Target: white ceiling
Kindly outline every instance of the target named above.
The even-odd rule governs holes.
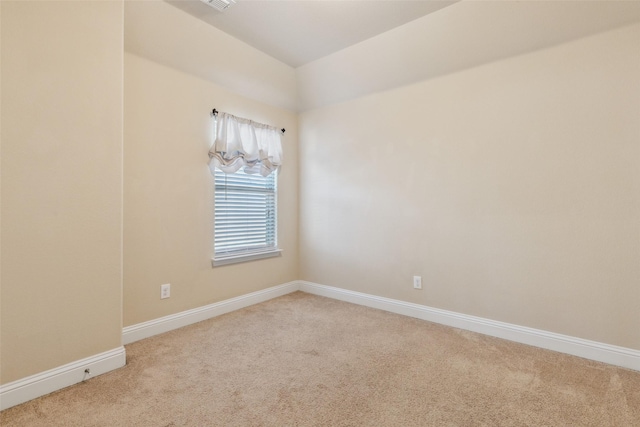
[[[197,0],[167,0],[170,4],[250,45],[280,61],[295,68],[385,32],[459,1],[427,0],[350,0],[346,1],[334,0],[261,0],[237,0],[236,4],[221,12]]]

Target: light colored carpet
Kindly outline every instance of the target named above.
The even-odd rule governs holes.
[[[404,426],[640,426],[640,373],[338,301],[298,292],[126,346],[128,366],[0,413],[1,426],[27,426]]]

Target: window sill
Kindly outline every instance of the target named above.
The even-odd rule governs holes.
[[[225,265],[233,264],[268,258],[281,256],[282,249],[274,249],[272,250],[256,252],[250,252],[241,254],[237,254],[215,257],[212,260],[212,267],[217,267]]]

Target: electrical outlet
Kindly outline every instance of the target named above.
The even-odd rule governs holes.
[[[162,299],[169,298],[170,296],[170,284],[165,284],[161,285],[161,293],[160,298]]]
[[[413,285],[414,289],[422,289],[422,280],[421,276],[413,276]]]

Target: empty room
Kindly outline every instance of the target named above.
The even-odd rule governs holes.
[[[640,1],[172,0],[0,0],[0,426],[640,426]]]

